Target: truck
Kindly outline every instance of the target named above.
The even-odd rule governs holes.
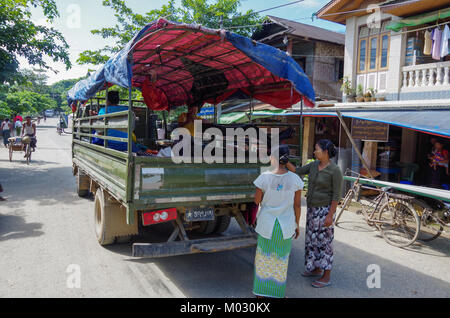
[[[218,104],[240,90],[249,93],[254,98],[270,101],[272,105],[282,108],[301,101],[311,103],[314,99],[314,90],[300,66],[287,54],[264,44],[255,45],[250,39],[220,30],[212,30],[197,26],[174,23],[160,18],[141,30],[124,48],[94,74],[76,84],[68,93],[68,101],[74,111],[72,149],[73,173],[76,178],[78,196],[85,197],[92,193],[94,197],[95,234],[100,245],[107,245],[126,240],[162,223],[171,223],[173,227],[161,242],[137,242],[132,245],[132,256],[154,258],[196,253],[206,253],[256,246],[256,234],[248,219],[257,209],[253,203],[254,191],[253,182],[268,165],[260,162],[230,163],[176,163],[171,157],[158,157],[135,149],[138,143],[148,149],[159,151],[174,143],[170,139],[159,140],[157,130],[157,112],[184,105],[211,103]],[[128,105],[122,108],[112,107],[94,95],[108,88],[113,84],[128,88]],[[233,218],[243,232],[236,235],[223,235]],[[132,99],[132,87],[142,90],[143,104]],[[213,127],[224,129],[215,120]]]
[[[98,242],[102,245],[107,245],[134,235],[139,235],[140,227],[150,226],[170,221],[174,227],[172,233],[168,233],[167,242],[156,244],[145,244],[139,243],[133,245],[133,256],[142,257],[154,257],[237,248],[255,245],[254,231],[244,220],[244,215],[250,213],[253,206],[254,187],[252,183],[261,172],[262,164],[208,164],[202,163],[178,164],[173,162],[172,158],[139,156],[132,152],[116,150],[90,143],[89,139],[96,138],[91,130],[120,129],[127,130],[129,118],[139,113],[139,120],[146,118],[135,130],[137,137],[147,144],[155,141],[145,137],[146,128],[151,118],[148,108],[134,106],[127,111],[98,116],[84,116],[87,112],[82,110],[103,107],[99,105],[87,105],[74,115],[72,152],[73,160],[73,171],[77,181],[77,192],[80,197],[86,197],[90,193],[94,194],[95,231]],[[193,240],[189,240],[188,233],[193,232],[198,235],[220,234],[226,231],[232,218],[236,219],[243,233],[237,236],[215,237]],[[128,143],[127,138],[109,137],[105,136],[105,143],[113,141]]]

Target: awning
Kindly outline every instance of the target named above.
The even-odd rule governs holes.
[[[450,191],[446,190],[426,187],[414,185],[409,185],[391,182],[370,179],[360,178],[359,181],[360,183],[374,186],[387,187],[391,187],[398,190],[415,195],[418,195],[428,197],[447,202],[450,202]],[[356,181],[355,177],[347,176],[343,178],[348,181]]]
[[[399,20],[392,23],[385,28],[396,32],[401,30],[404,27],[408,27],[421,25],[437,21],[437,20],[444,19],[450,17],[450,8],[445,9],[436,11],[429,13],[419,15]]]
[[[419,131],[448,138],[450,138],[450,109],[446,109],[444,110],[403,110],[363,111],[351,111],[341,110],[342,116],[384,123]],[[338,115],[333,111],[317,111],[313,112],[309,111],[303,113],[303,116],[308,117],[334,117]],[[281,115],[300,115],[300,112],[290,112],[292,113],[278,114]]]

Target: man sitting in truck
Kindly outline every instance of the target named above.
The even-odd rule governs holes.
[[[107,112],[108,114],[128,110],[128,106],[118,106],[120,100],[118,91],[109,91],[106,98]],[[125,142],[110,140],[108,140],[108,148],[114,149],[120,151],[127,151],[128,147],[127,143]],[[122,131],[114,129],[108,129],[107,135],[110,137],[128,138],[127,132]],[[100,145],[104,145],[104,140],[100,138],[93,138],[92,143]],[[137,152],[138,148],[135,143],[136,138],[133,132],[132,152]],[[106,107],[99,109],[98,115],[106,115]],[[132,131],[134,130],[135,124],[135,118],[133,115],[132,122]],[[104,133],[102,131],[98,131],[94,133],[100,136]]]
[[[203,122],[207,122],[201,118],[197,116],[199,109],[198,105],[191,105],[187,107],[189,108],[187,113],[183,113],[179,116],[178,121],[179,127],[182,127],[188,129],[192,137],[193,135],[194,137],[195,125],[194,127],[195,121],[195,120],[199,120]]]

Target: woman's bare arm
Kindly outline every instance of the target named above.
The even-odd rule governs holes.
[[[263,192],[260,188],[256,188],[256,190],[254,198],[254,203],[258,205],[262,202],[263,197],[264,193]]]
[[[295,239],[297,239],[299,235],[299,225],[301,214],[301,190],[299,190],[295,192],[294,202],[294,206],[295,216],[297,227],[296,232]]]

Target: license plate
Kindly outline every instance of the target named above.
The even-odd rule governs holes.
[[[185,221],[189,222],[200,221],[211,221],[215,219],[214,209],[212,208],[191,208],[193,209],[188,209],[185,214]]]

